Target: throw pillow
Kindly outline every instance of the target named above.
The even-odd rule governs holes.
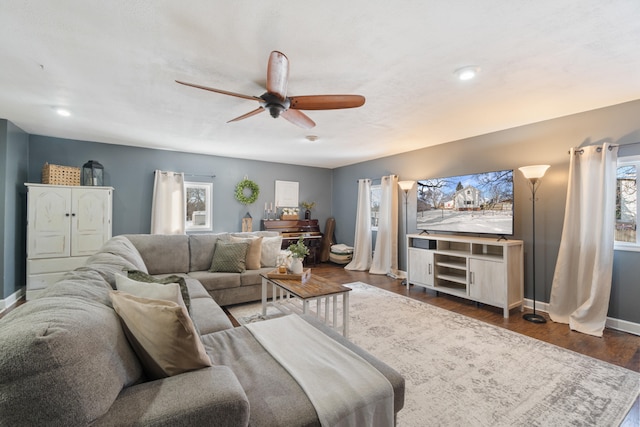
[[[231,236],[231,242],[245,242],[250,243],[246,255],[245,262],[247,270],[255,270],[261,268],[261,254],[263,238],[264,237],[242,238]]]
[[[205,367],[212,366],[211,362],[185,308],[172,301],[151,299],[139,297],[120,291],[111,291],[110,296],[114,309],[123,322],[125,332],[134,350],[139,357],[145,371],[150,378],[155,379],[162,378]]]
[[[277,267],[277,257],[280,252],[282,244],[282,236],[277,236],[273,237],[263,237],[261,248],[261,267]]]
[[[249,244],[245,242],[229,242],[217,241],[215,247],[211,267],[209,271],[214,272],[225,272],[242,273],[246,271],[245,259]]]
[[[136,281],[120,274],[115,275],[116,281],[116,286],[117,290],[123,291],[136,296],[146,298],[167,300],[175,302],[182,306],[186,307],[183,300],[180,287],[178,283],[170,283],[164,284]]]
[[[127,273],[128,278],[132,279],[139,282],[165,284],[172,283],[176,283],[180,286],[181,294],[184,304],[188,312],[191,313],[190,298],[185,278],[176,275],[172,275],[161,278],[157,278],[139,270],[128,270]]]

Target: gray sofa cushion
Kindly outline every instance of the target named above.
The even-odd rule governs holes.
[[[207,270],[210,268],[214,252],[215,244],[218,240],[228,241],[229,237],[228,233],[219,233],[217,234],[195,234],[189,235],[190,261],[190,267],[189,271],[198,271]]]
[[[240,274],[236,273],[215,272],[203,271],[188,272],[188,276],[199,281],[207,291],[220,289],[224,289],[240,287],[241,283]]]
[[[245,238],[252,237],[273,237],[278,236],[281,234],[279,232],[275,231],[269,231],[259,230],[261,231],[241,232],[232,232],[228,234],[235,237]]]
[[[219,305],[215,303],[213,299],[209,298],[196,298],[192,300],[193,310],[191,317],[198,330],[201,335],[219,331],[226,329],[233,328],[233,325],[226,314]]]
[[[240,274],[240,278],[241,286],[261,285],[262,281],[260,274],[267,274],[275,269],[272,267],[265,267],[267,268],[262,268],[258,270],[248,270]]]
[[[137,358],[126,340],[116,313],[108,306],[83,298],[50,296],[35,299],[12,311],[0,321],[0,408],[0,424],[6,425],[87,425],[109,409],[122,389],[140,379],[142,370]]]
[[[248,398],[250,406],[250,426],[320,426],[315,409],[300,386],[291,376],[260,344],[245,327],[236,328],[202,336],[205,348],[210,355],[214,365],[228,365],[236,375]]]
[[[125,235],[126,238],[130,240],[139,252],[143,260],[149,274],[186,273],[189,271],[189,236],[185,235]]]
[[[95,427],[116,426],[152,426],[156,427],[207,426],[244,427],[248,425],[250,408],[248,400],[244,391],[232,371],[226,366],[215,366],[137,385],[124,389],[107,414],[91,425]]]
[[[116,286],[115,276],[118,274],[123,274],[128,270],[135,270],[136,266],[120,255],[106,252],[98,252],[97,254],[91,255],[85,264],[85,267],[81,267],[80,269],[95,271],[101,275],[104,280],[108,282],[114,290]]]
[[[135,269],[145,272],[148,272],[144,261],[141,255],[131,241],[124,236],[115,236],[109,240],[100,248],[100,252],[104,252],[118,255],[133,265]]]
[[[62,280],[51,285],[42,291],[39,297],[46,297],[50,296],[61,297],[69,297],[90,300],[107,306],[111,305],[108,293],[112,288],[105,280],[99,272],[81,266],[81,268],[65,274]]]

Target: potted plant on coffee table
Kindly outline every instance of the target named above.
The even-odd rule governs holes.
[[[305,245],[303,236],[300,236],[297,242],[289,246],[288,249],[291,253],[292,258],[293,257],[290,268],[293,274],[301,274],[303,271],[303,267],[302,262],[305,256],[309,254],[309,249]]]

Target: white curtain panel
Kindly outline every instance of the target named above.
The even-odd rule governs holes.
[[[610,295],[614,249],[615,202],[617,158],[617,148],[606,143],[601,146],[591,146],[571,149],[568,190],[562,236],[552,286],[549,307],[549,315],[553,321],[568,324],[572,330],[601,337],[606,321]]]
[[[371,267],[369,271],[372,274],[387,274],[395,277],[397,273],[398,247],[398,179],[396,175],[382,177],[381,182],[381,196],[379,222],[375,248]]]
[[[351,262],[344,267],[347,270],[365,271],[370,268],[372,259],[371,212],[371,201],[370,197],[371,189],[371,180],[367,179],[360,179],[358,182],[358,194],[355,235],[354,240],[354,254]]]
[[[151,228],[151,234],[185,234],[186,204],[183,173],[155,170],[155,177],[152,207]]]

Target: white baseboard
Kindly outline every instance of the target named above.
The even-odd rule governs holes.
[[[640,324],[624,320],[607,317],[606,326],[608,328],[628,333],[640,336]]]
[[[1,313],[15,305],[18,301],[20,299],[24,296],[25,292],[25,288],[20,288],[20,289],[8,297],[4,299],[0,299],[0,313]]]
[[[640,336],[640,324],[624,320],[608,317],[607,318],[605,327],[612,329]],[[548,303],[536,301],[536,311],[548,313]],[[533,304],[533,301],[529,299],[525,299],[524,307],[531,309]]]

